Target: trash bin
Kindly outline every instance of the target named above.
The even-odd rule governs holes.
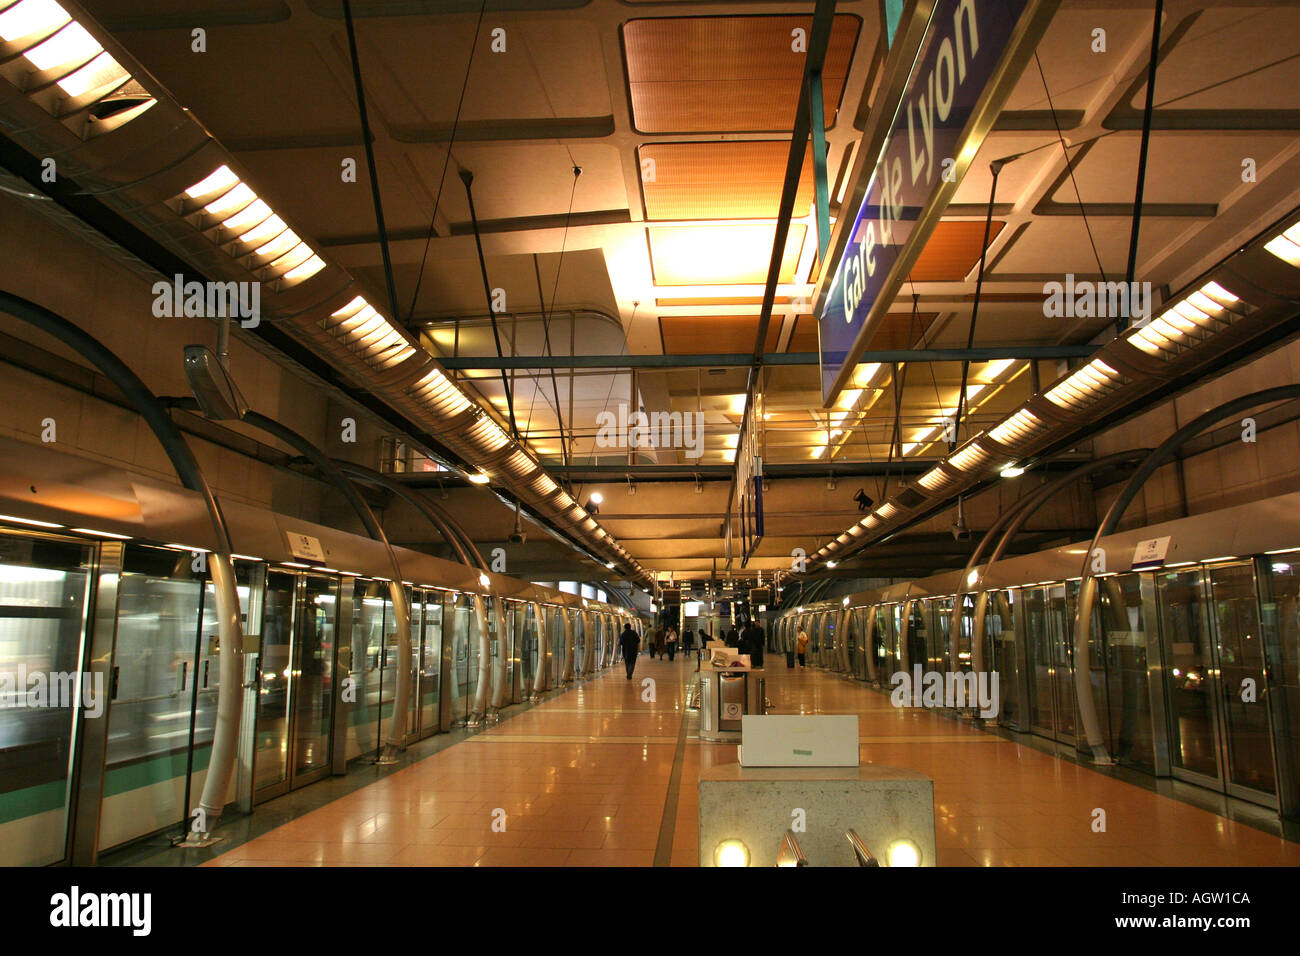
[[[733,674],[723,673],[719,675],[719,716],[718,729],[739,731],[742,727],[742,718],[746,710],[747,675],[742,673]]]
[[[786,658],[787,668],[792,669],[795,667],[795,653],[792,649],[786,652]]]

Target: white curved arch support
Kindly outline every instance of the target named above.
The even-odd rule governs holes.
[[[208,822],[214,821],[220,817],[226,803],[239,743],[238,732],[242,714],[242,691],[235,693],[243,685],[244,657],[241,613],[233,565],[228,555],[218,550],[208,554],[208,565],[213,586],[220,642],[218,663],[219,687],[216,718],[208,772],[199,800],[199,806]]]
[[[561,685],[573,680],[575,640],[573,621],[573,612],[565,608],[561,613],[565,638],[565,644],[563,664],[560,679]]]
[[[410,644],[411,632],[411,610],[405,588],[399,580],[388,581],[394,616],[394,625],[398,638],[398,652],[397,671],[399,675],[387,740],[389,752],[381,755],[380,762],[389,762],[392,757],[391,749],[404,749],[409,714],[411,683],[412,657]]]
[[[492,687],[491,710],[494,718],[503,705],[506,687],[505,671],[506,667],[507,640],[509,636],[507,627],[505,601],[498,598],[494,603],[494,616],[496,623],[496,639],[497,653],[495,662],[492,666]]]
[[[983,672],[985,667],[984,654],[984,641],[986,630],[986,616],[990,591],[985,587],[977,596],[973,613],[972,632],[972,648],[971,657],[972,669],[977,675]]]
[[[876,674],[875,645],[874,637],[877,613],[877,607],[868,605],[866,609],[866,625],[864,629],[866,672],[867,679],[874,684],[877,680]]]
[[[531,604],[534,613],[535,637],[538,650],[532,692],[533,698],[540,697],[548,688],[550,660],[550,644],[545,610],[544,606],[535,602]]]
[[[482,721],[485,715],[488,683],[490,679],[490,639],[485,602],[482,594],[474,593],[472,598],[478,631],[479,655],[478,677],[472,707],[467,721],[470,726]]]

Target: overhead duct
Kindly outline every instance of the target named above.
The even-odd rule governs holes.
[[[1004,466],[1068,448],[1110,424],[1139,412],[1154,394],[1163,395],[1193,383],[1206,372],[1239,359],[1277,340],[1280,331],[1293,331],[1300,323],[1300,248],[1290,238],[1300,239],[1300,223],[1295,210],[1171,298],[1152,320],[1113,339],[1086,364],[1067,373],[993,427],[979,433],[864,518],[808,557],[808,566],[845,557],[896,532],[996,477]]]
[[[490,414],[452,380],[421,344],[367,301],[352,276],[325,256],[248,183],[235,159],[108,35],[71,2],[59,6],[50,0],[0,0],[0,48],[6,55],[0,65],[0,117],[8,137],[34,158],[57,157],[59,182],[70,182],[215,283],[257,283],[257,313],[240,317],[246,329],[268,319],[335,368],[356,389],[367,391],[508,491],[563,534],[603,562],[648,582],[650,576],[544,469],[526,448],[511,439]],[[91,107],[128,88],[148,98],[101,121]],[[68,53],[56,63],[40,51]],[[42,45],[57,35],[75,43]],[[186,292],[178,287],[172,301],[183,304]],[[82,74],[94,62],[102,71]],[[91,90],[85,83],[104,80]]]

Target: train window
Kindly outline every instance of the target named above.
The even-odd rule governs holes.
[[[51,864],[64,858],[68,819],[67,797],[76,706],[92,704],[79,674],[79,660],[85,635],[92,549],[84,544],[16,535],[0,535],[0,672],[7,683],[0,697],[0,819],[7,837],[0,844],[0,864],[7,866]],[[43,706],[30,704],[36,674],[46,674],[48,696]],[[101,696],[96,706],[107,705]]]

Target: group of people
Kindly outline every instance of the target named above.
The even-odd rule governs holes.
[[[652,658],[667,655],[670,661],[674,660],[679,644],[686,650],[703,650],[708,638],[704,633],[686,629],[684,640],[680,638],[675,626],[669,624],[665,627],[657,627],[647,642],[647,650]],[[750,655],[752,667],[762,668],[765,640],[764,630],[752,620],[747,622],[739,633],[734,626],[727,631],[724,639],[727,646],[736,648],[742,653]],[[632,678],[637,657],[641,649],[640,637],[629,623],[619,636],[619,645],[623,656],[628,681]]]
[[[763,667],[765,636],[763,629],[756,622],[748,620],[741,631],[737,631],[734,625],[727,633],[725,639],[727,646],[735,648],[743,654],[748,654],[751,659],[751,666],[755,668]]]

